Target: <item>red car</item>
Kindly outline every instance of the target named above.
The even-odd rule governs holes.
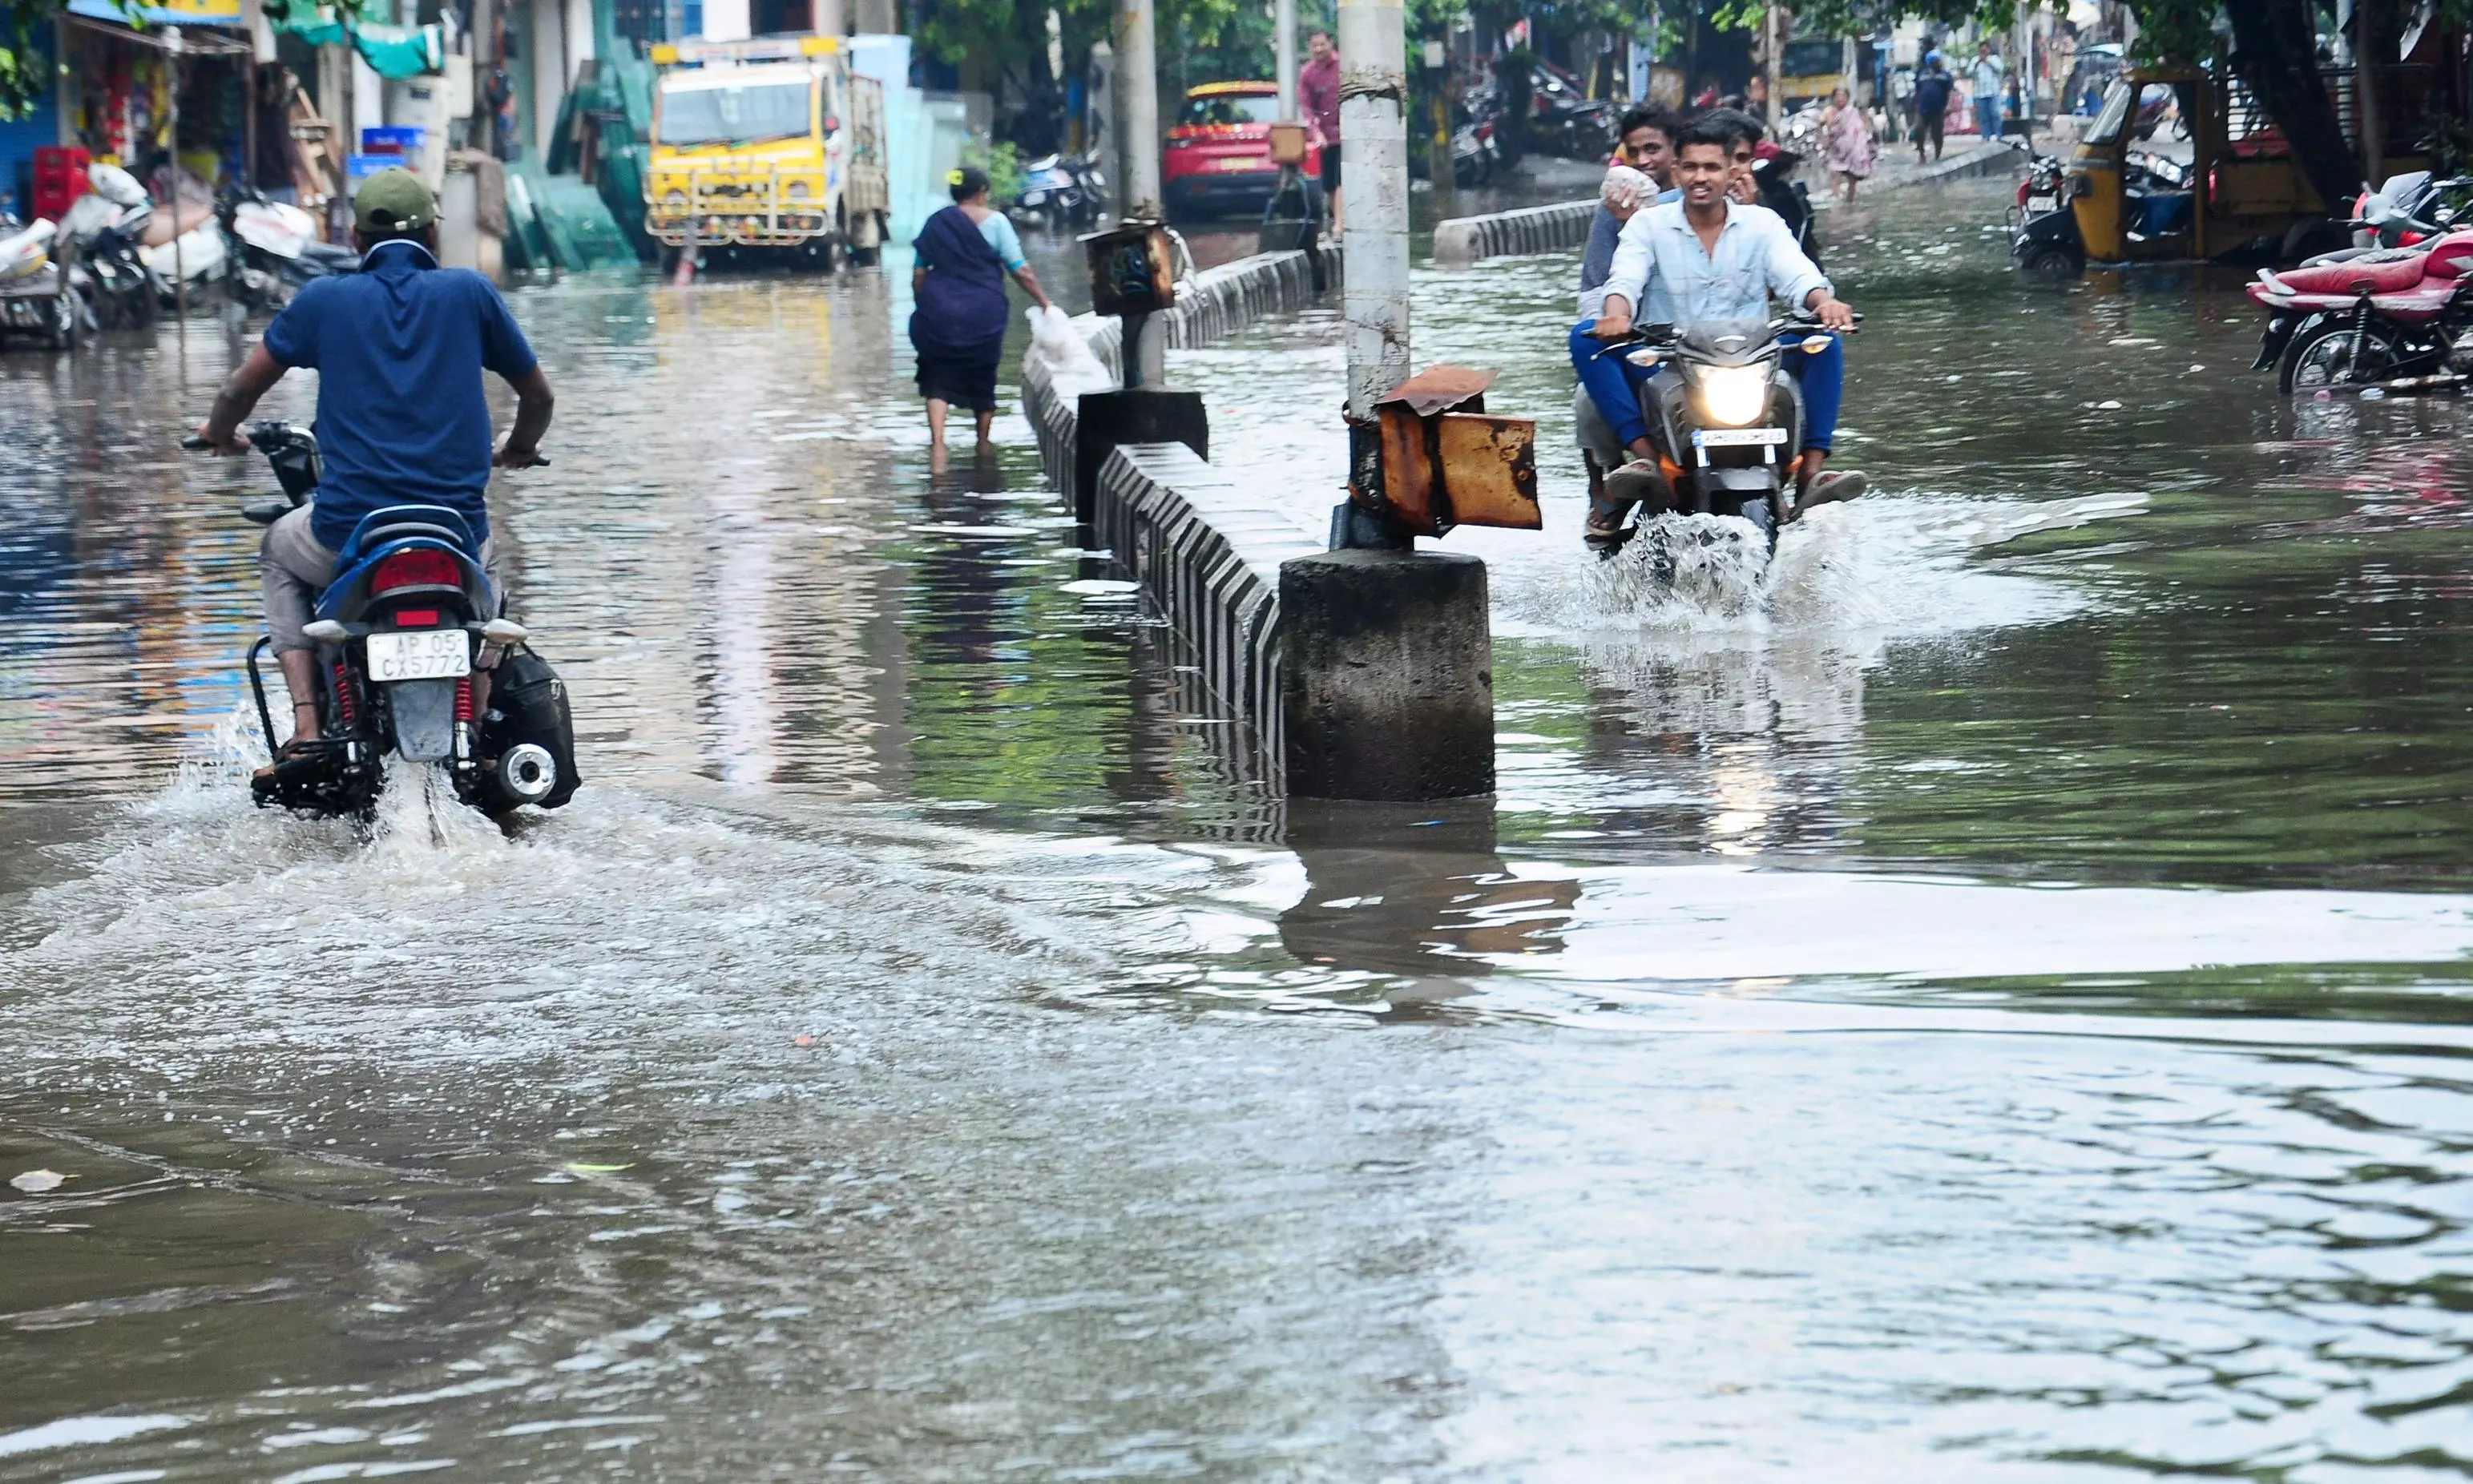
[[[1269,126],[1280,117],[1276,84],[1271,82],[1221,82],[1191,87],[1182,111],[1164,142],[1162,176],[1164,204],[1177,215],[1219,214],[1240,210],[1261,211],[1267,203],[1280,176],[1269,155]],[[1309,181],[1319,176],[1319,146],[1309,144],[1303,169]]]

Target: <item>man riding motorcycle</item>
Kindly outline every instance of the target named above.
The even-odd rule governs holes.
[[[484,496],[492,468],[534,466],[555,404],[551,387],[503,299],[486,276],[437,263],[437,203],[424,182],[405,169],[387,169],[371,177],[354,196],[356,244],[364,256],[360,273],[307,282],[221,390],[199,435],[219,457],[244,455],[250,444],[239,428],[262,395],[295,366],[320,372],[316,432],[324,464],[316,497],[270,525],[259,557],[265,616],[295,711],[295,733],[280,756],[296,755],[320,735],[316,653],[303,632],[321,591],[335,579],[338,552],[363,517],[385,506],[417,502],[448,507],[466,518],[497,586]],[[486,369],[508,380],[518,397],[515,423],[494,456],[481,373]],[[486,711],[488,673],[473,675],[474,705]]]
[[[1620,544],[1625,513],[1643,499],[1664,509],[1674,501],[1642,414],[1638,388],[1656,369],[1641,369],[1606,345],[1631,336],[1637,305],[1645,322],[1687,329],[1698,322],[1766,319],[1772,293],[1813,314],[1825,330],[1850,329],[1855,318],[1773,211],[1729,200],[1736,174],[1736,134],[1721,122],[1702,120],[1685,128],[1676,139],[1675,176],[1682,201],[1641,209],[1624,225],[1599,308],[1573,327],[1569,343],[1575,370],[1610,437],[1629,461],[1607,475],[1587,517],[1587,540],[1600,551]],[[1854,498],[1865,488],[1861,473],[1825,470],[1843,386],[1843,349],[1834,334],[1825,351],[1788,357],[1788,369],[1801,380],[1805,411],[1795,515],[1820,503]]]

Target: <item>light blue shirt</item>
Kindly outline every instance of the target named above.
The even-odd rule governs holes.
[[[1624,226],[1602,293],[1621,296],[1633,308],[1633,319],[1640,323],[1671,323],[1681,327],[1719,320],[1767,320],[1771,296],[1800,307],[1813,289],[1831,289],[1830,281],[1797,245],[1783,220],[1765,207],[1728,203],[1728,218],[1713,251],[1705,251],[1679,201],[1642,209]]]
[[[992,212],[977,224],[977,229],[983,238],[996,252],[1002,266],[1009,272],[1018,272],[1025,266],[1026,260],[1015,227],[1002,212]]]

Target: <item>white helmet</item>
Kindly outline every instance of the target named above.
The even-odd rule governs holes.
[[[95,164],[87,168],[88,185],[93,192],[124,209],[129,209],[149,203],[149,194],[137,180],[123,168],[109,164]]]

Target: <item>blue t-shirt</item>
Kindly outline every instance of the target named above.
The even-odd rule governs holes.
[[[486,490],[493,448],[481,374],[485,369],[512,380],[535,370],[538,360],[494,285],[475,271],[441,268],[420,244],[384,243],[368,255],[359,274],[311,280],[268,327],[262,344],[277,363],[320,371],[316,430],[324,467],[311,518],[312,533],[324,546],[339,550],[363,516],[389,504],[428,503],[453,508],[469,522],[476,540],[487,539]]]

